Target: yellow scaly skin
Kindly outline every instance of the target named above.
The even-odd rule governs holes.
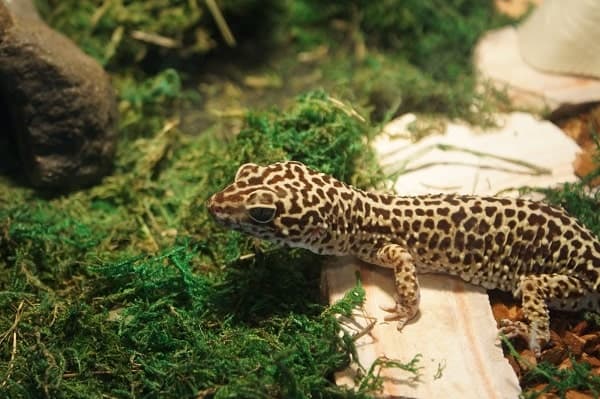
[[[600,242],[591,232],[563,210],[543,203],[522,199],[447,194],[412,196],[398,196],[362,191],[298,163],[291,161],[264,166],[245,164],[240,167],[233,183],[210,198],[206,206],[219,223],[254,236],[327,255],[353,255],[369,263],[395,269],[396,305],[385,309],[391,313],[389,319],[397,319],[399,329],[418,312],[419,296],[418,273],[445,273],[457,276],[466,281],[490,289],[509,291],[522,298],[523,311],[528,324],[505,322],[502,330],[511,336],[526,335],[530,346],[537,354],[550,337],[548,306],[562,310],[599,309],[600,261]]]

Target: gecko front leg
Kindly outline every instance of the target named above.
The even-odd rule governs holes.
[[[398,320],[397,329],[401,330],[408,321],[415,317],[418,312],[419,301],[420,297],[419,287],[414,264],[412,256],[402,246],[395,244],[389,244],[382,247],[371,257],[361,257],[364,261],[384,267],[394,269],[394,280],[396,293],[394,297],[396,302],[394,306],[386,307],[380,306],[383,310],[391,314],[384,318],[386,321],[393,320]]]

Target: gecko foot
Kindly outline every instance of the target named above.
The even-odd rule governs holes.
[[[397,321],[397,329],[400,331],[408,321],[412,318],[410,310],[406,306],[399,303],[398,299],[399,298],[395,297],[395,304],[391,306],[379,306],[382,310],[390,314],[384,317],[384,321]]]
[[[505,335],[508,339],[521,338],[527,342],[530,350],[534,353],[536,357],[540,357],[542,342],[538,338],[534,328],[530,328],[526,323],[519,321],[515,321],[507,319],[502,319],[499,323],[499,333]]]

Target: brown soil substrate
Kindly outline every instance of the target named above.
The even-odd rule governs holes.
[[[546,362],[562,369],[567,368],[572,368],[572,360],[588,363],[591,367],[591,374],[600,375],[600,328],[585,320],[582,312],[574,313],[551,311],[551,341],[543,348],[540,358],[536,358],[523,339],[515,339],[511,341],[522,359],[518,359],[505,349],[505,355],[518,377],[523,391],[545,391],[548,384],[540,380],[524,378],[532,367],[536,366],[541,362]],[[494,316],[497,322],[503,319],[507,319],[515,321],[524,321],[521,306],[510,294],[493,290],[490,294],[490,300]],[[569,399],[595,398],[592,392],[569,390],[565,397]],[[551,390],[538,397],[543,398],[560,398],[555,391]]]

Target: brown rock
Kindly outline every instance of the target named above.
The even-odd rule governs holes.
[[[505,319],[516,321],[522,319],[522,312],[520,306],[514,304],[512,305],[507,305],[503,303],[499,302],[492,304],[492,311],[495,319],[498,321]]]
[[[565,398],[568,399],[594,399],[594,396],[582,392],[571,390],[570,390],[566,392]]]
[[[526,13],[532,6],[536,6],[540,4],[543,0],[495,0],[494,3],[496,9],[501,13],[511,17],[516,18],[520,17]]]
[[[0,141],[17,147],[11,151],[18,154],[24,171],[33,185],[46,188],[74,188],[93,184],[110,170],[116,146],[117,124],[117,112],[115,96],[107,74],[97,62],[82,52],[73,42],[51,29],[39,19],[34,7],[29,0],[0,1],[0,104],[4,110],[0,115],[6,128],[0,129]]]
[[[578,322],[571,330],[572,333],[577,335],[582,336],[584,331],[586,330],[588,326],[588,322],[586,320],[582,320]]]
[[[537,366],[538,361],[534,353],[530,349],[526,349],[520,352],[520,354],[521,358],[517,360],[520,366],[523,371],[529,371]]]
[[[588,353],[594,353],[594,349],[597,347],[600,342],[600,333],[598,332],[592,332],[594,333],[587,334],[581,337],[581,338],[585,340],[585,342],[584,351]]]
[[[565,346],[561,345],[559,346],[555,346],[549,349],[544,351],[541,355],[540,361],[541,360],[555,365],[559,364],[567,358],[569,353]]]
[[[600,367],[600,359],[597,358],[589,355],[585,353],[583,353],[581,359],[582,362],[586,362],[587,363],[594,368],[596,368]]]
[[[584,343],[585,345],[585,340],[578,336],[568,331],[564,334],[564,342],[569,349],[572,354],[576,356],[580,356],[583,351]]]

